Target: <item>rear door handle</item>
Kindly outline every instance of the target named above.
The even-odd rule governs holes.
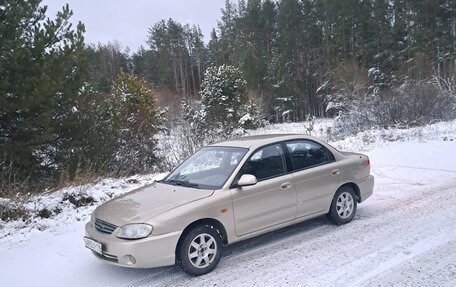
[[[283,182],[280,186],[281,189],[287,189],[287,188],[291,187],[291,183],[289,182],[285,182],[284,184]]]
[[[331,175],[335,176],[336,175],[340,174],[340,170],[339,169],[335,169],[331,171]]]

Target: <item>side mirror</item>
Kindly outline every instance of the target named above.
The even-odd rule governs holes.
[[[257,182],[257,178],[253,175],[249,174],[246,174],[242,175],[237,184],[238,184],[239,187],[255,185]]]

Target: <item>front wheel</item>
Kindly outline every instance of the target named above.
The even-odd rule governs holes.
[[[335,195],[331,204],[330,210],[328,214],[328,218],[335,224],[340,225],[348,223],[352,220],[356,213],[357,207],[356,195],[352,188],[347,186],[343,186],[338,189]]]
[[[180,265],[185,272],[191,275],[198,276],[211,272],[216,266],[220,260],[222,247],[223,245],[218,231],[214,228],[208,225],[202,225],[194,228],[186,235],[178,251],[179,261]]]

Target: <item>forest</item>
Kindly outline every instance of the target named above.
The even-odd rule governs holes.
[[[136,51],[127,50],[118,41],[95,45],[84,41],[85,24],[70,25],[71,9],[67,4],[55,17],[49,17],[41,0],[0,0],[0,197],[21,192],[33,192],[99,176],[118,176],[172,168],[157,150],[160,146],[162,150],[173,141],[160,141],[164,136],[178,133],[183,157],[205,144],[225,138],[242,135],[242,131],[278,122],[311,122],[316,117],[332,117],[337,119],[336,130],[331,131],[334,137],[342,137],[375,127],[408,127],[456,118],[456,0],[252,0],[226,1],[218,24],[209,35],[203,35],[199,27],[166,19],[150,24],[145,45]]]

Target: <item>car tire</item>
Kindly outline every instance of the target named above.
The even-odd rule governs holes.
[[[212,226],[206,225],[201,225],[194,228],[187,233],[183,239],[178,250],[178,262],[181,268],[187,273],[194,276],[199,276],[211,272],[219,262],[223,245],[219,231]]]
[[[327,215],[329,220],[336,225],[340,225],[348,223],[353,219],[356,213],[357,209],[357,198],[354,191],[351,187],[347,186],[343,186],[338,189],[333,198],[330,209],[329,213]]]

